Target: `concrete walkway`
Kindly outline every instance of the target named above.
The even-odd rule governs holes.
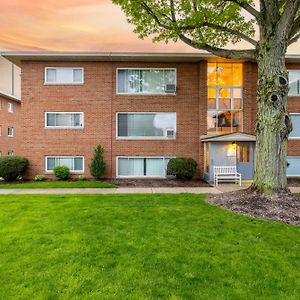
[[[163,187],[153,188],[149,187],[142,188],[144,187],[112,188],[66,188],[30,189],[0,189],[0,195],[17,194],[157,194],[178,194],[182,193],[199,194],[217,194],[227,192],[235,191],[249,187],[249,184],[243,184],[241,187],[237,185],[231,184],[222,184],[217,187]],[[291,187],[290,189],[292,193],[300,193],[300,187]]]
[[[221,193],[221,191],[213,187],[174,187],[146,188],[134,188],[130,187],[128,188],[64,188],[32,189],[0,189],[0,195],[15,194],[137,194],[141,193],[145,194],[160,193],[172,193],[177,194],[181,193],[202,194],[214,194]]]

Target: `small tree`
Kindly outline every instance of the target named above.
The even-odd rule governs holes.
[[[97,178],[98,179],[100,179],[104,173],[106,168],[103,155],[104,155],[104,148],[100,145],[98,145],[94,150],[94,155],[92,159],[91,163],[89,166],[90,171],[91,175]]]

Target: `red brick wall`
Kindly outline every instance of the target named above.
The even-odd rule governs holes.
[[[207,122],[206,113],[207,109],[206,62],[198,63],[154,63],[98,62],[74,62],[70,63],[60,62],[55,63],[35,62],[24,62],[22,66],[22,113],[19,124],[22,124],[22,138],[20,142],[20,152],[30,160],[29,177],[45,173],[44,158],[48,155],[80,155],[85,156],[85,174],[89,176],[89,164],[94,148],[97,144],[102,144],[105,149],[105,160],[107,164],[106,177],[116,177],[116,156],[192,156],[199,164],[198,173],[201,177],[203,166],[203,145],[200,141],[199,136],[206,134]],[[177,96],[168,95],[164,96],[116,95],[116,71],[118,67],[171,67],[177,69]],[[177,135],[176,140],[153,140],[133,141],[116,140],[116,112],[177,112]],[[244,105],[243,127],[245,132],[254,133],[254,128],[256,109],[256,95],[257,67],[255,63],[244,62]],[[53,85],[44,85],[44,68],[48,66],[61,66],[84,67],[85,81],[84,85]],[[84,129],[44,129],[44,115],[45,111],[71,111],[84,112]],[[300,97],[290,97],[289,102],[289,108],[291,112],[300,112]],[[300,154],[300,141],[289,141],[289,155]],[[299,66],[289,64],[288,68],[300,68]]]
[[[14,101],[0,95],[0,124],[1,128],[0,145],[0,149],[1,155],[7,155],[9,150],[13,150],[15,155],[20,155],[21,153],[20,148],[19,141],[21,137],[20,127],[18,121],[20,117],[20,111],[21,103]],[[8,127],[14,127],[14,137],[8,137]],[[7,109],[7,105],[9,102],[13,104],[14,109],[13,113],[9,113]]]
[[[22,152],[30,161],[28,176],[32,177],[37,174],[44,173],[44,157],[48,155],[85,155],[85,174],[89,175],[88,165],[90,161],[94,147],[98,144],[102,144],[105,149],[105,159],[107,166],[106,177],[115,177],[116,171],[116,156],[190,156],[199,162],[202,169],[203,160],[199,136],[206,133],[206,83],[200,83],[199,75],[203,81],[206,77],[206,64],[182,63],[113,63],[107,62],[77,63],[55,63],[27,62],[22,64],[22,109],[23,139]],[[176,96],[134,96],[116,95],[116,67],[173,67],[177,69],[177,78],[178,90]],[[177,112],[177,135],[176,140],[127,141],[116,140],[116,112]],[[84,67],[85,81],[84,85],[52,86],[44,84],[44,70],[45,66],[61,66]],[[45,111],[84,111],[84,129],[67,129],[44,129],[44,115]]]

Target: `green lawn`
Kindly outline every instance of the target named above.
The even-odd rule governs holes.
[[[0,184],[0,189],[9,189],[36,188],[113,188],[118,187],[115,185],[107,182],[95,181],[42,181],[44,182],[40,182],[12,183],[4,183]]]
[[[210,206],[203,201],[204,196],[182,194],[178,195],[18,195],[0,196],[0,299],[174,299],[299,299],[300,291],[300,227],[279,223],[256,220],[228,212],[218,207]]]

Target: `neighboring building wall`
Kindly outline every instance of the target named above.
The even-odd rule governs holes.
[[[20,113],[21,103],[7,98],[0,95],[0,125],[1,129],[0,144],[0,149],[1,155],[7,155],[9,151],[13,151],[14,155],[21,155],[23,151],[20,148],[19,140],[20,138]],[[13,137],[8,137],[8,127],[13,127],[13,133],[14,133]],[[7,106],[9,102],[13,104],[13,113],[8,112]]]
[[[11,95],[17,98],[20,98],[21,94],[21,83],[20,72],[21,72],[20,68],[10,62],[4,58],[0,56],[0,92],[5,93],[3,94]]]

